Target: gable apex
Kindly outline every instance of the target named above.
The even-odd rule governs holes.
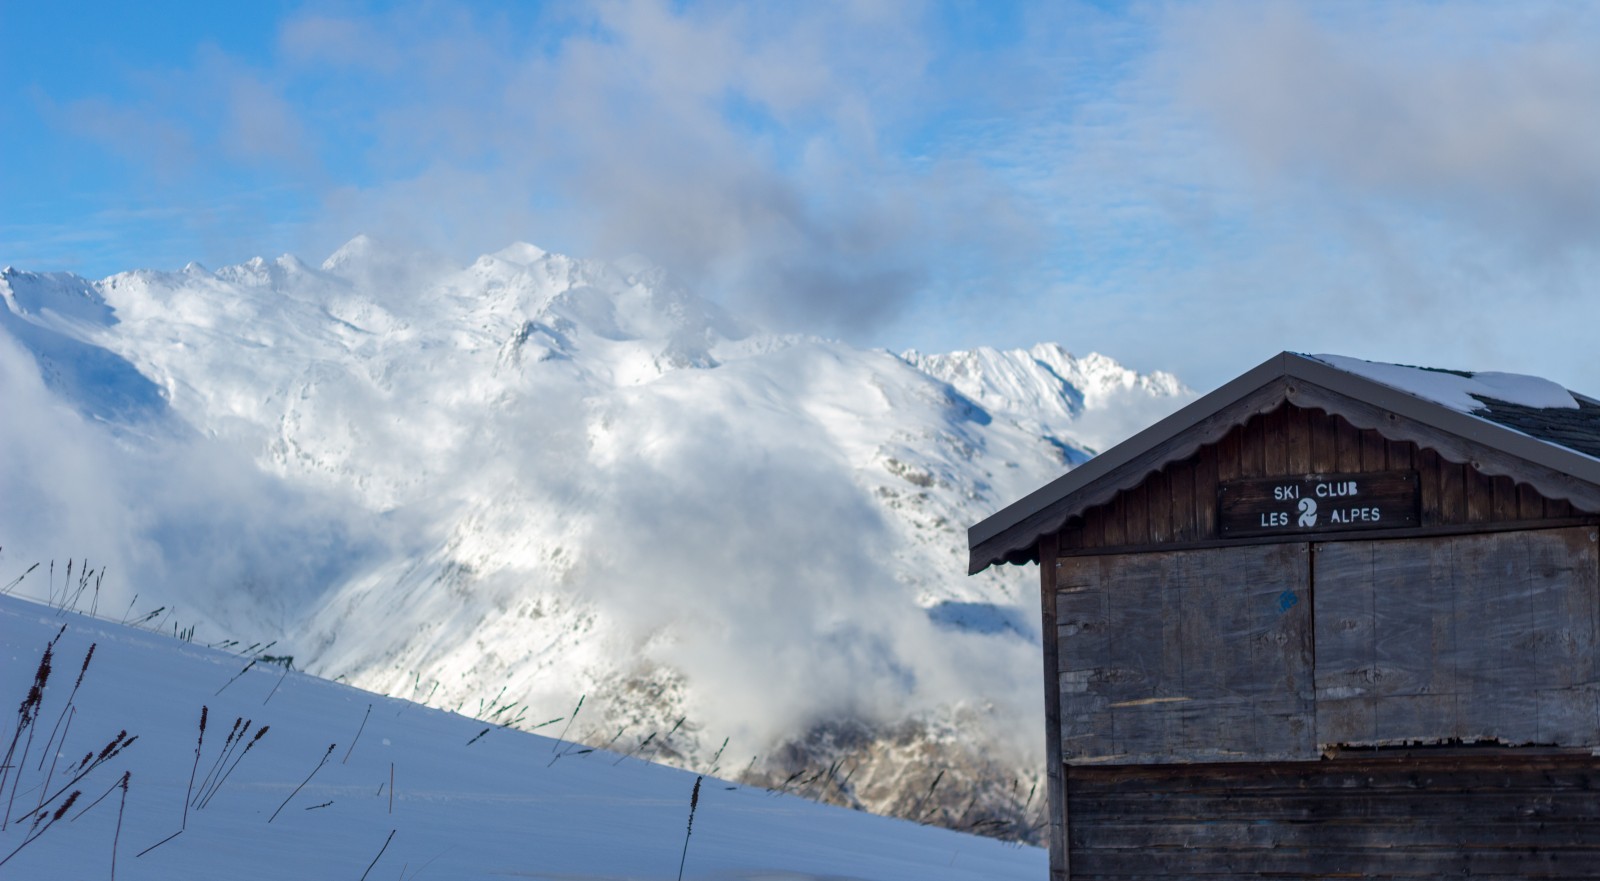
[[[1329,355],[1309,356],[1285,351],[969,528],[969,574],[997,563],[1027,563],[1037,559],[1039,540],[1062,529],[1069,519],[1136,486],[1168,464],[1187,459],[1254,417],[1286,405],[1336,414],[1358,428],[1374,430],[1389,440],[1413,442],[1452,462],[1469,464],[1486,475],[1511,477],[1553,499],[1566,500],[1581,510],[1600,513],[1600,403],[1544,379],[1513,374],[1431,370]]]

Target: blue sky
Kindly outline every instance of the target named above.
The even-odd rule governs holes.
[[[1600,308],[1600,6],[1487,3],[783,3],[313,4],[49,4],[0,0],[0,90],[6,115],[0,149],[0,264],[97,276],[138,267],[218,266],[291,251],[314,263],[358,232],[441,250],[463,261],[518,240],[588,257],[642,252],[689,285],[779,327],[925,351],[1057,341],[1080,354],[1096,349],[1142,369],[1166,368],[1207,389],[1284,348],[1453,367],[1539,373],[1600,394],[1592,333]]]

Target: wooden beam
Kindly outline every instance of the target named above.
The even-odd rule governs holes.
[[[1600,517],[1592,515],[1538,520],[1515,520],[1382,530],[1301,533],[1233,539],[1217,539],[1159,544],[1060,548],[1060,557],[1096,556],[1195,550],[1253,545],[1302,542],[1365,541],[1475,534],[1577,526],[1600,526]]]
[[[1078,822],[1077,867],[1080,879],[1202,881],[1249,878],[1312,879],[1380,877],[1417,880],[1466,876],[1506,881],[1600,879],[1600,758],[1586,755],[1539,755],[1519,750],[1479,752],[1469,755],[1349,756],[1330,761],[1166,766],[1070,767],[1068,775]]]
[[[1053,533],[1042,537],[1039,546],[1041,593],[1041,639],[1042,643],[1046,726],[1046,787],[1049,846],[1050,881],[1070,881],[1066,795],[1061,748],[1060,683],[1056,603],[1056,571],[1059,548],[1059,538]]]

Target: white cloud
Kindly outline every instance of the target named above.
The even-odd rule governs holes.
[[[246,457],[218,442],[188,435],[171,425],[152,423],[129,432],[82,416],[46,388],[34,357],[0,329],[0,398],[13,418],[0,419],[0,498],[0,585],[42,563],[15,588],[19,595],[49,600],[52,592],[47,574],[54,563],[56,599],[60,598],[66,564],[73,560],[105,573],[97,595],[84,594],[80,609],[96,601],[101,615],[139,617],[161,605],[170,610],[159,620],[185,628],[197,625],[199,639],[283,630],[327,583],[357,563],[379,540],[368,517],[314,493],[292,489],[260,473]],[[229,598],[235,590],[251,597],[251,604]]]
[[[1045,206],[1059,262],[1043,279],[1029,322],[975,305],[964,310],[971,334],[1012,346],[1042,335],[1101,348],[1136,366],[1170,368],[1200,389],[1218,384],[1280,350],[1339,351],[1382,360],[1546,374],[1581,388],[1600,386],[1584,329],[1597,319],[1600,237],[1600,15],[1576,5],[1237,3],[1146,6],[1099,23],[1116,52],[1091,71],[1067,64],[1039,108],[987,133],[998,160]],[[1099,58],[1093,49],[1074,48],[1078,60]]]
[[[903,140],[939,114],[937,54],[924,6],[817,4],[790,7],[678,6],[655,0],[619,0],[551,9],[522,17],[416,8],[365,15],[301,14],[284,21],[268,61],[248,65],[219,47],[200,47],[191,66],[147,77],[127,106],[97,100],[79,113],[107,147],[149,167],[160,161],[189,183],[227,186],[234,175],[278,175],[320,194],[325,209],[296,247],[325,252],[360,230],[442,248],[463,259],[516,239],[598,256],[640,252],[673,271],[685,284],[787,327],[863,338],[902,315],[916,300],[977,264],[998,262],[1026,250],[1029,209],[980,164],[946,151],[906,153]]]
[[[1191,102],[1241,154],[1241,158],[1270,176],[1315,183],[1354,201],[1396,202],[1450,217],[1488,235],[1508,237],[1535,253],[1592,248],[1600,227],[1600,53],[1596,49],[1600,18],[1571,5],[1517,15],[1500,6],[1417,9],[1409,6],[1355,7],[1320,20],[1304,6],[1270,5],[1194,10],[1175,16],[1169,49],[1183,99]]]
[[[137,101],[71,103],[78,126],[149,167],[225,185],[235,176],[277,175],[314,194],[321,208],[259,250],[327,251],[359,230],[424,242],[464,259],[519,238],[573,254],[646,253],[690,285],[776,324],[925,349],[1057,340],[1212,384],[1282,348],[1347,351],[1378,357],[1550,373],[1600,387],[1600,371],[1575,354],[1594,299],[1600,210],[1600,15],[1575,4],[1294,3],[1146,4],[1109,12],[1085,3],[975,13],[956,5],[834,4],[753,7],[623,0],[554,6],[517,16],[423,6],[370,14],[304,13],[285,20],[265,61],[247,65],[217,50],[174,75],[144,76]],[[218,229],[208,237],[238,252],[240,236]],[[1225,350],[1206,339],[1228,326]]]

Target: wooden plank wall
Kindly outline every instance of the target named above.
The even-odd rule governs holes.
[[[1317,758],[1313,704],[1311,601],[1306,543],[1206,549],[1122,556],[1061,557],[1056,571],[1054,617],[1057,637],[1061,758],[1069,762],[1146,763]]]
[[[1053,879],[1441,877],[1600,879],[1600,758],[1580,748],[1600,742],[1600,556],[1596,520],[1507,477],[1491,477],[1409,442],[1391,441],[1326,412],[1285,405],[1236,427],[1218,441],[1074,519],[1042,545],[1049,664],[1057,666],[1051,730],[1063,804],[1052,814],[1067,830],[1065,851],[1052,850]],[[1415,470],[1419,479],[1420,524],[1417,528],[1224,540],[1217,533],[1217,485],[1235,479]],[[1271,642],[1310,655],[1309,671],[1288,673],[1258,651]],[[1273,724],[1262,737],[1263,709],[1285,697],[1292,710],[1281,719],[1310,721],[1309,737]],[[1276,626],[1257,613],[1293,593],[1304,628]],[[1309,673],[1314,690],[1276,688]]]
[[[1600,743],[1600,583],[1600,564],[1594,527],[1581,527],[1383,541],[1330,542],[1315,546],[1315,668],[1317,741],[1322,744],[1398,745],[1407,743],[1496,742],[1505,745],[1583,746]]]
[[[1168,881],[1357,878],[1431,879],[1468,876],[1477,879],[1600,879],[1600,758],[1589,756],[1508,756],[1502,755],[1348,759],[1331,762],[1206,765],[1068,767],[1067,788],[1071,821],[1069,848],[1072,881],[1109,881],[1159,877]]]
[[[1404,441],[1388,441],[1375,430],[1360,430],[1339,416],[1286,404],[1266,414],[1259,414],[1187,460],[1170,464],[1134,488],[1070,521],[1060,534],[1061,552],[1140,548],[1166,544],[1202,543],[1216,540],[1217,484],[1234,479],[1321,473],[1361,473],[1413,469],[1419,472],[1422,528],[1561,520],[1578,514],[1567,501],[1550,499],[1508,477],[1487,477],[1466,464],[1447,462],[1435,452]]]

